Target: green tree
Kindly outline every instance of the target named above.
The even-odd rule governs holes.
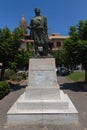
[[[77,42],[75,42],[70,38],[69,38],[65,40],[64,43],[64,49],[63,47],[64,53],[64,57],[63,55],[64,59],[64,64],[65,64],[70,67],[72,68],[77,64],[79,63],[78,48],[77,44],[78,46]]]
[[[64,46],[65,54],[64,54],[66,58],[67,63],[72,66],[78,64],[82,64],[85,71],[85,80],[87,83],[87,20],[84,21],[80,20],[77,26],[71,26],[70,29],[70,33],[69,31],[70,37],[71,38],[66,39],[64,42]]]
[[[31,53],[33,52],[26,51],[22,49],[23,50],[19,50],[19,51],[16,56],[15,55],[14,61],[10,62],[10,64],[9,64],[11,69],[15,70],[26,67],[27,69],[28,65],[30,56],[31,58],[33,54]]]
[[[21,39],[23,36],[23,31],[21,29],[17,28],[16,27],[12,33],[11,32],[9,29],[10,28],[3,28],[5,29],[0,29],[0,61],[2,64],[1,76],[1,80],[5,79],[4,78],[5,69],[8,67],[9,63],[10,62],[14,60],[15,55],[17,55],[19,48],[21,44]]]
[[[62,50],[56,50],[52,52],[52,54],[55,58],[56,62],[56,66],[62,66],[64,63],[64,57],[63,59],[64,54],[63,56],[64,51]]]

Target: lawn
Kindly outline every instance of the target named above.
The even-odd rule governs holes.
[[[84,71],[80,71],[78,72],[74,72],[70,74],[67,76],[65,77],[68,79],[70,79],[77,82],[82,81],[84,81],[85,77],[85,72]]]

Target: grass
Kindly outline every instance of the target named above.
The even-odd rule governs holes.
[[[77,82],[84,81],[85,79],[85,72],[83,71],[79,72],[74,72],[70,74],[67,76],[65,77],[68,79],[70,79]]]

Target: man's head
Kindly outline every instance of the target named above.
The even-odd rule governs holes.
[[[36,14],[40,14],[40,9],[39,8],[35,8],[34,11]]]

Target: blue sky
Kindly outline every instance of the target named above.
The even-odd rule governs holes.
[[[16,27],[19,26],[19,22],[22,16],[24,15],[25,19],[26,19],[28,24],[30,23],[30,19],[34,16],[34,9],[35,7],[39,7],[41,10],[41,15],[43,15],[47,17],[48,25],[48,32],[49,34],[54,33],[60,33],[62,35],[68,35],[70,25],[77,25],[80,19],[81,20],[86,20],[87,18],[87,0],[0,0],[0,28],[9,27],[11,31]]]

